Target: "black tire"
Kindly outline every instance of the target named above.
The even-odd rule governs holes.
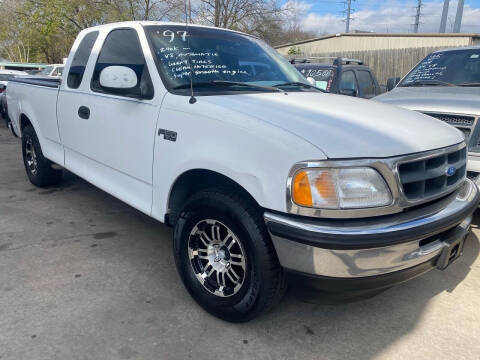
[[[52,168],[53,163],[44,157],[41,148],[38,138],[34,129],[31,125],[27,125],[22,132],[22,150],[25,169],[30,182],[37,187],[45,187],[58,184],[61,180],[63,171]],[[32,150],[33,152],[33,158],[32,155]]]
[[[215,189],[201,191],[193,195],[187,202],[175,226],[174,235],[174,254],[178,271],[187,289],[193,298],[208,312],[224,320],[232,322],[243,322],[248,321],[268,310],[279,301],[285,291],[285,278],[269,235],[261,213],[255,203],[227,190]],[[193,261],[189,257],[189,240],[194,229],[198,229],[197,225],[207,219],[212,219],[227,227],[235,234],[245,255],[245,271],[243,275],[243,282],[238,292],[225,298],[214,294],[202,284],[196,275],[200,271],[194,269]],[[227,276],[224,273],[223,285]]]

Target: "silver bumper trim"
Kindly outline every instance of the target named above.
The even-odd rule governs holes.
[[[326,234],[342,236],[384,234],[411,229],[420,226],[435,223],[441,219],[448,217],[460,211],[474,199],[478,191],[472,180],[466,179],[464,186],[460,189],[455,198],[448,206],[437,212],[428,216],[419,216],[412,219],[406,220],[404,216],[400,215],[396,217],[392,215],[392,220],[376,223],[372,225],[342,226],[342,227],[326,225],[319,225],[312,222],[300,221],[287,216],[279,215],[268,212],[264,214],[265,221],[278,223],[289,226],[293,228]]]
[[[338,278],[347,278],[366,277],[386,274],[414,267],[433,259],[439,256],[446,244],[439,238],[420,247],[421,239],[388,246],[359,249],[328,249],[314,246],[294,241],[271,234],[274,245],[281,264],[284,268],[308,274]],[[394,222],[386,224],[382,224],[351,227],[337,227],[311,224],[271,213],[265,213],[265,221],[280,223],[294,228],[331,235],[337,235],[340,240],[342,236],[377,234],[385,234],[414,228],[427,224],[433,224],[438,221],[463,210],[477,197],[478,188],[468,179],[464,186],[454,199],[442,210],[435,214],[424,217],[415,218],[405,222]],[[466,230],[470,227],[472,219],[470,215],[458,226]]]

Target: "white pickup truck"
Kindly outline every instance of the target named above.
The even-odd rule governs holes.
[[[159,221],[174,227],[174,256],[182,281],[195,300],[210,313],[232,322],[246,321],[269,309],[281,297],[288,277],[307,280],[309,286],[330,290],[365,290],[387,288],[436,268],[443,269],[460,256],[480,196],[476,185],[466,178],[466,146],[461,132],[426,115],[365,100],[327,94],[316,88],[274,50],[255,37],[223,29],[162,22],[130,22],[92,27],[79,33],[66,64],[63,80],[30,78],[13,79],[8,90],[9,113],[16,133],[21,136],[25,169],[31,182],[39,187],[60,183],[63,167]]]

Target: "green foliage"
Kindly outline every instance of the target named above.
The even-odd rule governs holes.
[[[289,56],[301,55],[302,53],[300,48],[295,46],[293,46],[289,48],[288,53]]]
[[[64,57],[67,57],[73,42],[80,31],[91,26],[118,21],[141,20],[185,21],[185,0],[4,0],[0,0],[0,56],[12,61],[31,62],[60,63]],[[279,5],[279,0],[204,0],[198,1],[186,0],[193,7],[187,12],[192,22],[223,27],[246,32],[260,37],[272,44],[276,44],[294,41],[304,38],[308,35],[296,28],[296,16],[292,9]],[[292,48],[288,55],[296,55],[300,53],[300,49]]]

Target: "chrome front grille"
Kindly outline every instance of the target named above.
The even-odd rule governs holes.
[[[344,219],[363,218],[395,214],[407,211],[411,209],[415,211],[424,204],[432,204],[436,201],[441,202],[451,194],[455,193],[464,183],[466,176],[467,150],[466,144],[464,142],[444,148],[387,158],[339,160],[329,160],[302,162],[296,164],[291,170],[288,178],[286,195],[288,212],[299,215],[311,217]],[[373,168],[382,175],[392,194],[392,203],[386,206],[371,208],[345,209],[325,209],[309,207],[301,207],[294,203],[291,192],[292,179],[299,170],[311,168],[361,168],[364,167]],[[455,166],[455,172],[447,174],[447,169]]]
[[[409,201],[418,201],[423,199],[435,197],[453,190],[463,181],[466,175],[467,153],[466,147],[461,148],[448,153],[441,154],[423,159],[402,163],[398,165],[398,172],[404,195]]]
[[[475,121],[475,117],[469,116],[459,115],[449,114],[427,113],[425,113],[425,114],[436,118],[456,127],[461,126],[467,127],[471,127],[473,126]]]
[[[475,152],[480,151],[480,131],[474,131],[478,122],[479,117],[473,115],[453,114],[438,113],[424,112],[424,114],[445,122],[455,127],[463,133],[470,151]]]

